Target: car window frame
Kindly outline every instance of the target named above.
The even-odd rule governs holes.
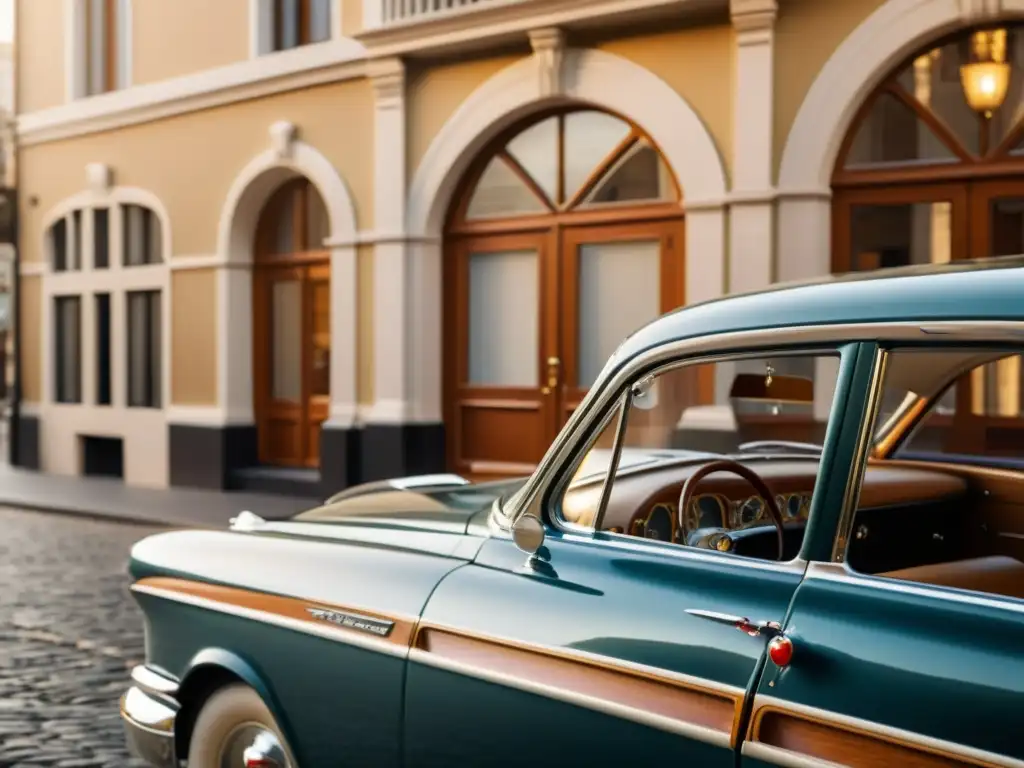
[[[900,349],[926,346],[933,349],[956,347],[1015,346],[1024,349],[1021,334],[1024,330],[1024,322],[1011,323],[1002,322],[972,323],[970,332],[965,334],[950,333],[941,340],[924,344],[903,339],[885,338],[878,341],[879,358],[875,362],[871,377],[870,390],[873,394],[872,403],[861,424],[861,433],[851,475],[851,482],[856,478],[854,486],[845,497],[840,522],[835,531],[832,555],[830,559],[810,558],[807,565],[806,578],[834,580],[875,589],[938,600],[1000,609],[1024,616],[1024,599],[940,585],[895,580],[853,570],[847,562],[847,554],[868,460],[873,454],[873,435],[890,356]],[[1009,472],[1019,476],[1024,473],[1018,470],[992,469],[980,466],[986,471]],[[979,331],[991,327],[991,336],[979,339]],[[1004,333],[1009,325],[1011,329],[1010,338]],[[891,451],[888,458],[896,458]]]
[[[711,354],[674,357],[652,365],[634,367],[628,377],[620,377],[613,394],[606,399],[609,406],[595,415],[584,438],[578,439],[568,458],[556,470],[553,480],[546,489],[541,504],[545,524],[553,530],[576,539],[636,549],[674,553],[684,557],[710,557],[719,561],[775,570],[803,570],[808,562],[803,556],[803,549],[791,560],[782,562],[743,557],[735,554],[701,549],[676,543],[647,539],[572,523],[556,512],[555,508],[589,450],[607,425],[605,421],[616,407],[620,412],[613,455],[601,487],[601,504],[607,504],[610,482],[616,473],[621,452],[622,417],[626,416],[628,422],[629,400],[627,394],[632,386],[645,378],[680,368],[711,363],[725,363],[764,359],[771,356],[784,357],[835,358],[839,364],[825,434],[820,466],[842,419],[840,384],[845,371],[849,372],[862,342],[852,342],[842,338],[835,338],[826,342],[809,345],[767,343],[762,346]],[[811,507],[808,514],[806,531],[811,530],[811,522],[823,502],[816,502],[821,475],[820,468],[812,492]],[[595,522],[603,517],[603,507],[595,516]]]

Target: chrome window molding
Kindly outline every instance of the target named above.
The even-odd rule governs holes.
[[[889,353],[883,349],[876,349],[874,356],[864,413],[858,434],[851,466],[843,496],[843,500],[833,542],[832,561],[841,562],[845,557],[848,540],[853,527],[857,503],[860,495],[868,457],[873,445],[874,426],[883,391]]]
[[[999,596],[952,587],[934,586],[918,582],[906,581],[858,573],[852,570],[846,562],[838,563],[812,562],[808,565],[805,578],[837,582],[901,594],[994,609],[1024,615],[1024,600],[1017,598]]]

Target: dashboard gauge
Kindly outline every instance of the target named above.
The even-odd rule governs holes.
[[[739,510],[739,525],[746,526],[753,524],[759,520],[764,511],[764,501],[759,497],[752,497],[743,503]]]
[[[811,495],[806,495],[801,497],[800,504],[799,514],[801,518],[806,519],[809,515],[811,500]]]
[[[725,510],[723,502],[720,497],[712,495],[706,495],[698,498],[697,501],[699,513],[698,523],[697,528],[725,527]]]
[[[700,507],[701,499],[697,498],[691,501],[688,508],[685,521],[686,530],[691,531],[698,530],[701,526],[701,511]]]
[[[667,504],[662,503],[654,506],[648,514],[644,529],[644,534],[647,538],[670,543],[673,539],[673,524],[674,510]]]
[[[786,518],[790,519],[799,518],[803,504],[803,498],[798,494],[793,494],[789,496],[783,513]]]

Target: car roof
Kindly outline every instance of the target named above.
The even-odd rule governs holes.
[[[802,282],[779,283],[760,291],[731,295],[677,309],[644,326],[626,339],[614,355],[618,360],[675,340],[715,334],[762,329],[870,322],[936,322],[960,320],[1024,320],[1024,255],[1006,257],[883,269],[830,276]]]

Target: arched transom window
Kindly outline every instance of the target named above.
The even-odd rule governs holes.
[[[586,109],[549,116],[508,139],[480,166],[474,188],[459,212],[465,221],[604,209],[609,207],[677,201],[679,194],[672,176],[657,149],[639,129],[618,117],[599,111]]]
[[[861,107],[843,143],[833,175],[833,271],[842,272],[912,264],[926,264],[1024,253],[1024,24],[964,30],[917,53],[888,76]],[[970,419],[1020,421],[1024,406],[1020,359],[1014,358],[975,372],[946,398],[944,413],[966,425]],[[967,426],[951,441],[966,440]]]

